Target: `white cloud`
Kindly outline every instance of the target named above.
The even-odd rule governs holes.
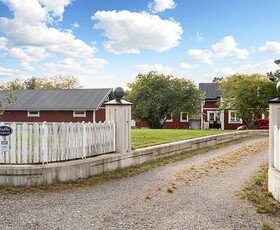
[[[73,22],[75,23],[71,24],[71,27],[75,29],[79,28],[80,26],[77,22]]]
[[[260,51],[263,52],[278,54],[280,53],[280,42],[274,41],[267,41],[264,45],[259,48]]]
[[[20,1],[14,0],[5,0],[4,2],[14,14],[14,18],[16,21],[20,21],[22,25],[26,24],[35,25],[41,22],[46,21],[49,19],[47,10],[41,6],[41,5],[38,0],[24,0]],[[2,21],[3,23],[3,17],[2,19],[1,17]],[[8,18],[7,21],[9,21]]]
[[[0,77],[4,77],[4,78],[8,77],[13,78],[22,78],[26,77],[26,73],[22,71],[11,69],[5,68],[0,66]]]
[[[226,66],[227,67],[223,67],[218,69],[214,69],[214,75],[218,77],[225,77],[235,74],[236,72],[232,67]]]
[[[116,54],[133,53],[140,53],[140,49],[147,49],[159,52],[161,52],[172,48],[178,46],[183,30],[179,23],[172,20],[164,20],[157,16],[148,14],[144,12],[140,13],[127,11],[122,11],[118,12],[114,11],[97,11],[91,19],[98,20],[100,21],[94,25],[94,29],[101,29],[105,31],[104,36],[110,39],[104,43],[104,46],[107,50]]]
[[[249,53],[250,52],[245,49],[239,49],[237,48],[237,44],[233,37],[231,36],[225,36],[221,41],[216,43],[213,46],[212,44],[212,48],[214,55],[220,58],[229,57],[233,56],[234,57],[240,59],[244,59],[248,58]]]
[[[32,72],[34,69],[33,65],[32,67],[28,62],[22,62],[20,65],[23,70],[25,71]]]
[[[33,55],[25,51],[31,47],[44,49],[46,56],[41,56],[41,58],[45,58],[49,57],[49,53],[65,55],[71,57],[76,57],[79,55],[80,58],[91,58],[97,49],[76,38],[71,31],[62,31],[53,27],[48,27],[48,23],[49,23],[57,19],[61,21],[65,7],[70,4],[70,0],[59,0],[55,1],[51,0],[23,0],[19,2],[18,0],[7,0],[3,2],[13,11],[14,18],[10,19],[8,18],[0,17],[0,31],[5,34],[6,37],[16,50],[17,55]],[[15,49],[7,52],[15,55]],[[28,61],[32,61],[33,57],[27,57]],[[22,48],[22,52],[18,51]]]
[[[212,59],[213,55],[212,51],[208,50],[193,49],[189,49],[187,53],[188,57],[189,57],[194,60],[200,62],[210,64],[212,64]]]
[[[40,47],[27,47],[25,48],[12,48],[8,50],[7,51],[5,55],[6,57],[14,59],[23,60],[29,62],[41,61],[40,60],[53,56],[49,53],[46,53],[45,49]]]
[[[181,68],[189,70],[196,69],[200,68],[199,67],[199,65],[197,64],[192,65],[187,63],[181,63],[180,66]]]
[[[241,49],[235,48],[237,49],[232,50],[232,56],[233,56],[238,59],[247,59],[249,55],[249,51],[245,49]]]
[[[6,50],[7,48],[8,43],[8,39],[7,39],[4,37],[0,37],[0,50]]]
[[[8,57],[14,59],[20,59],[25,60],[23,59],[28,59],[28,56],[22,49],[18,48],[13,48],[9,49],[6,55]]]
[[[262,62],[254,64],[245,64],[240,66],[236,68],[233,68],[229,66],[224,67],[216,69],[214,71],[213,75],[215,76],[222,77],[226,77],[230,75],[238,73],[241,74],[255,74],[253,73],[265,74],[272,71],[272,72],[277,70],[279,68],[278,67],[274,62],[273,60],[267,60]]]
[[[203,49],[205,50],[197,49],[189,49],[187,53],[188,57],[196,61],[204,63],[210,64],[214,63],[212,59],[216,57],[218,58],[233,57],[237,59],[247,59],[249,54],[249,51],[245,49],[241,49],[237,48],[237,44],[233,37],[231,36],[226,36],[219,42],[218,42],[211,46],[211,49]]]
[[[251,74],[256,73],[265,74],[268,72],[275,71],[280,68],[274,62],[274,60],[267,60],[259,63],[254,64],[250,64],[242,65],[237,69],[238,74],[239,73]]]
[[[147,73],[151,71],[155,71],[159,73],[165,74],[167,75],[172,73],[173,69],[171,67],[167,66],[165,66],[158,64],[150,65],[145,64],[141,65],[137,65],[135,66],[138,71],[142,73]]]
[[[212,49],[214,53],[215,53],[217,57],[223,57],[230,56],[232,51],[233,50],[235,49],[237,45],[234,39],[230,36],[227,36],[223,38],[222,41],[218,42],[213,45],[212,44]]]
[[[205,41],[204,36],[203,38],[203,33],[197,32],[196,31],[195,37],[193,39],[198,42],[202,42]]]
[[[57,63],[44,63],[43,67],[45,71],[50,73],[51,74],[56,74],[58,73],[67,75],[82,76],[80,77],[86,76],[90,76],[96,72],[97,70],[102,68],[109,63],[104,59],[92,58],[84,60],[76,60],[72,58],[65,58],[65,59]]]
[[[71,0],[39,0],[42,5],[44,5],[47,10],[47,11],[51,13],[52,17],[57,17],[61,22],[62,18],[64,11],[65,7],[67,7],[71,2]]]
[[[168,9],[174,9],[176,6],[175,2],[172,0],[152,0],[154,1],[149,3],[148,7],[151,11],[155,13],[158,12],[162,12]]]

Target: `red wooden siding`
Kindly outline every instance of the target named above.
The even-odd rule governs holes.
[[[52,122],[81,122],[83,121],[88,122],[92,122],[93,120],[93,111],[86,111],[86,117],[73,117],[73,111],[40,111],[40,117],[28,117],[28,112],[26,111],[6,111],[3,116],[0,116],[0,122],[45,122],[43,121]],[[101,109],[97,111],[96,112],[95,116],[96,122],[102,121],[101,122],[105,122],[105,109]]]
[[[163,127],[169,129],[167,128],[172,129],[184,129],[189,128],[189,122],[181,122],[180,119],[180,115],[175,115],[177,114],[173,115],[173,119],[172,122],[164,122]]]
[[[102,121],[100,122],[103,122],[105,121],[106,114],[105,116],[106,112],[105,108],[101,107],[97,112],[96,110],[95,119],[96,122]]]
[[[188,129],[189,127],[189,122],[184,122],[186,121],[182,122],[180,120],[180,115],[173,115],[173,121],[171,122],[165,122],[164,121],[163,128],[170,129]],[[137,128],[148,127],[146,123],[142,121],[138,121],[137,120],[136,125]]]
[[[217,103],[219,102],[216,100],[208,100],[210,101],[205,101],[205,103],[203,107],[204,109],[209,108],[218,108],[219,107]]]
[[[225,111],[224,114],[224,129],[227,130],[236,130],[238,127],[242,125],[242,123],[229,123],[229,115],[228,111]]]

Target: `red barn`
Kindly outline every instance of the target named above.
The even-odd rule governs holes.
[[[7,108],[1,108],[5,110],[4,114],[0,118],[0,122],[45,122],[43,121],[52,122],[94,122],[105,121],[105,112],[104,103],[112,99],[112,88],[101,88],[99,89],[68,89],[36,90],[0,90],[0,99],[5,97],[6,95],[11,94],[16,100],[12,103],[7,105]]]

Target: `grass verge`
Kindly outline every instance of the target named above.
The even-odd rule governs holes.
[[[274,199],[272,195],[268,190],[268,167],[266,166],[262,166],[261,169],[248,185],[242,190],[239,194],[241,198],[246,199],[252,202],[252,203],[256,208],[257,212],[263,214],[268,214],[273,216],[278,215],[280,215],[280,203]]]
[[[49,185],[45,184],[36,186],[24,187],[4,186],[0,186],[0,194],[5,195],[12,194],[27,193],[56,192],[67,192],[71,190],[76,190],[89,188],[96,185],[107,182],[123,178],[130,177],[150,170],[154,168],[177,162],[194,156],[196,155],[203,154],[214,149],[226,147],[232,144],[239,143],[249,139],[258,138],[257,136],[236,139],[232,141],[226,143],[218,144],[214,146],[199,149],[185,152],[171,156],[147,162],[142,164],[129,167],[125,168],[121,168],[114,171],[106,172],[99,175],[93,176],[86,179],[79,179],[75,181],[63,182],[59,182]]]
[[[275,218],[279,220],[277,222],[273,221],[275,223],[264,223],[262,227],[263,230],[275,230],[274,225],[277,225],[279,228],[279,223],[280,209],[280,203],[274,199],[272,195],[268,190],[268,166],[267,165],[263,166],[262,166],[260,170],[246,186],[238,195],[243,199],[247,199],[248,200],[253,204],[256,209],[257,213],[266,214],[273,218],[268,222],[270,222]]]
[[[235,130],[229,131],[231,130],[199,130],[179,129],[132,129],[132,145],[133,149],[135,149],[160,144],[168,143],[176,141],[190,139],[199,137],[212,135],[226,133],[234,131]]]
[[[205,176],[213,176],[219,173],[223,173],[226,168],[236,165],[239,162],[244,158],[248,156],[252,156],[258,153],[263,151],[268,148],[268,140],[264,140],[254,144],[250,145],[243,146],[226,154],[213,158],[202,163],[198,165],[193,165],[177,172],[174,175],[174,183],[185,184],[189,185],[191,182],[196,180]]]

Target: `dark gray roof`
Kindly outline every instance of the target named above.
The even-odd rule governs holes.
[[[16,97],[16,101],[9,105],[7,110],[95,110],[99,108],[105,101],[112,92],[112,89],[108,88],[104,88],[102,89],[69,89],[39,90],[0,90],[0,98],[2,98],[10,92]]]
[[[199,89],[203,92],[205,93],[205,99],[215,99],[220,98],[220,94],[217,89],[217,83],[199,83]]]

